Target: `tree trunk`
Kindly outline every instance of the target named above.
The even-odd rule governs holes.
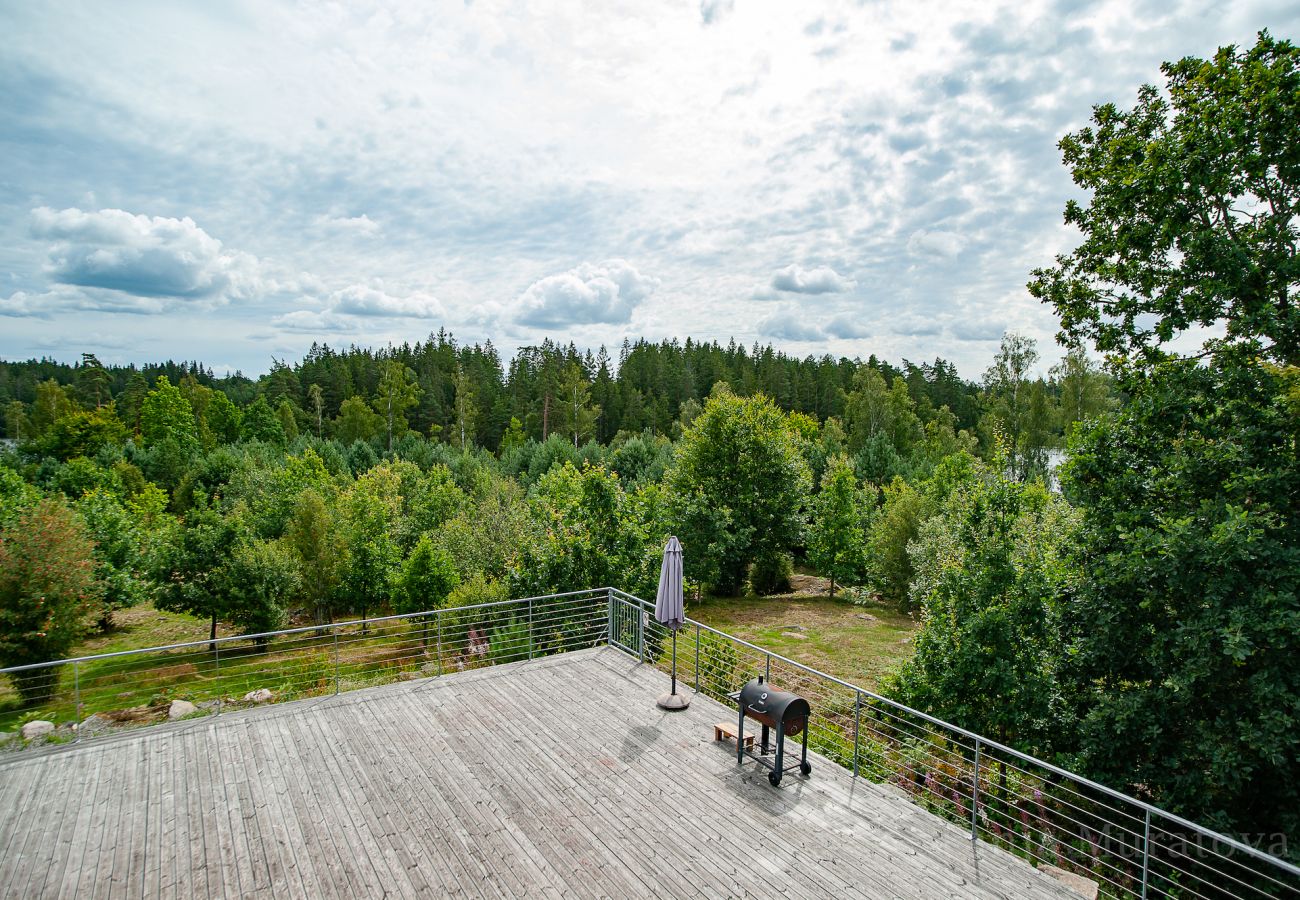
[[[547,440],[549,432],[549,408],[550,396],[547,392],[544,396],[543,413],[543,432],[542,439],[544,443]]]
[[[210,628],[210,640],[209,651],[215,654],[217,649],[216,647],[217,619],[215,612],[211,617]]]
[[[835,578],[832,576],[830,579],[830,591],[829,596],[832,600],[835,595],[836,585]]]

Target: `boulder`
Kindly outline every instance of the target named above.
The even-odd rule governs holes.
[[[265,703],[271,701],[275,694],[269,689],[264,688],[251,691],[244,695],[243,700],[247,702],[258,703]]]
[[[93,714],[78,725],[78,734],[87,737],[91,737],[102,734],[112,729],[114,723],[110,720],[97,714]]]
[[[197,707],[191,702],[186,700],[176,699],[171,702],[168,712],[168,718],[172,720],[180,719],[197,712]]]
[[[23,725],[21,731],[22,737],[26,740],[30,740],[47,735],[55,731],[55,727],[54,723],[44,720],[33,720]]]
[[[1087,900],[1097,900],[1099,889],[1099,883],[1072,872],[1051,865],[1041,864],[1038,869],[1054,878],[1063,885]]]

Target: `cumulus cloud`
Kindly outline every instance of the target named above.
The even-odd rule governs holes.
[[[273,317],[271,323],[283,330],[301,333],[341,332],[355,331],[355,321],[327,310],[322,311],[310,310],[299,310]]]
[[[32,211],[32,236],[51,242],[45,273],[56,283],[113,291],[142,298],[169,298],[187,300],[215,299],[238,293],[256,279],[256,260],[247,255],[225,251],[220,241],[210,236],[189,217],[182,219],[136,215],[116,208],[90,212],[74,208],[59,210],[41,207]]]
[[[806,270],[794,263],[774,273],[770,283],[771,288],[780,291],[805,294],[839,293],[849,290],[855,286],[855,282],[841,276],[832,269],[822,266]]]
[[[0,317],[49,319],[60,313],[79,312],[113,312],[144,315],[163,312],[168,304],[168,300],[151,297],[137,297],[114,291],[89,290],[69,285],[53,285],[50,290],[37,292],[17,291],[6,298],[0,298]]]
[[[807,316],[795,309],[787,307],[775,312],[758,322],[758,331],[761,336],[788,341],[822,341],[826,339],[826,333],[808,321]]]
[[[623,324],[629,322],[635,308],[653,292],[659,283],[658,279],[643,275],[625,260],[612,260],[598,265],[585,263],[564,273],[545,277],[533,283],[520,296],[516,304],[515,319],[520,324],[544,328],[583,324]]]
[[[416,292],[403,297],[394,296],[378,289],[360,285],[352,285],[330,294],[329,302],[335,312],[358,316],[383,317],[434,318],[443,316],[443,308],[437,298],[422,292]]]
[[[389,293],[379,288],[358,284],[354,284],[332,292],[325,298],[323,308],[300,309],[273,317],[270,323],[285,330],[303,333],[355,331],[359,326],[358,319],[391,318],[406,318],[419,319],[438,318],[444,315],[442,304],[432,295],[419,291],[400,296]]]
[[[830,319],[824,326],[824,330],[827,336],[844,339],[860,339],[872,337],[873,333],[858,317],[847,314],[841,314]]]

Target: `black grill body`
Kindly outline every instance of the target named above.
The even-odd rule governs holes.
[[[795,694],[776,690],[761,677],[748,682],[730,696],[737,700],[739,709],[738,722],[737,761],[742,762],[746,754],[770,769],[769,781],[774,787],[779,785],[785,772],[798,768],[803,775],[809,775],[811,767],[807,760],[808,723],[811,712],[807,700]],[[751,718],[761,724],[760,754],[746,753],[744,746],[744,728],[746,718]],[[787,767],[784,763],[784,740],[787,735],[796,736],[803,733],[801,760]],[[769,761],[770,731],[776,728],[775,760]]]

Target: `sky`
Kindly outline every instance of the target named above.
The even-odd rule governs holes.
[[[0,2],[0,358],[97,356],[107,364],[197,358],[218,372],[263,373],[275,359],[297,361],[314,342],[379,346],[421,340],[445,327],[464,343],[490,339],[505,354],[548,337],[590,348],[645,337],[772,343],[788,353],[954,361],[962,375],[978,380],[1007,329],[1038,339],[1044,367],[1059,358],[1053,314],[1026,293],[1030,273],[1078,240],[1061,222],[1065,201],[1078,196],[1055,146],[1103,101],[1131,106],[1141,83],[1160,83],[1160,62],[1253,42],[1258,30],[1300,39],[1300,5],[1272,0],[789,3],[706,0],[517,4],[501,2],[192,3]]]

